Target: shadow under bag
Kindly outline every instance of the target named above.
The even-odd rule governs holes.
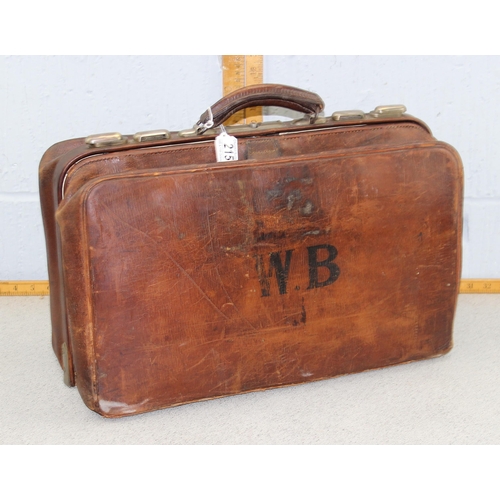
[[[206,111],[193,129],[177,132],[160,131],[142,132],[129,136],[102,134],[57,143],[44,154],[40,167],[40,192],[48,255],[53,346],[69,385],[76,385],[87,407],[107,417],[119,417],[206,399],[317,380],[442,355],[452,348],[452,329],[460,277],[463,182],[461,159],[452,147],[436,140],[423,122],[405,113],[404,106],[380,106],[370,113],[348,111],[322,117],[323,101],[315,94],[288,86],[267,84],[248,87],[228,95]],[[219,127],[233,113],[249,106],[279,106],[306,113],[304,118],[293,121]]]

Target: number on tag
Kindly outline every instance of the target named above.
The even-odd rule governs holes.
[[[218,162],[234,161],[238,160],[238,143],[237,139],[233,136],[228,135],[225,131],[216,137],[215,141],[216,157]]]

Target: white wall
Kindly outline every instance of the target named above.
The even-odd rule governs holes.
[[[19,279],[47,279],[44,240],[38,197],[38,163],[44,151],[55,142],[88,134],[115,130],[125,133],[158,128],[176,130],[191,127],[205,108],[221,97],[221,72],[219,56],[60,56],[50,57],[0,56],[0,280]],[[464,253],[463,277],[500,278],[500,164],[500,127],[495,123],[500,115],[500,57],[394,56],[265,56],[264,61],[264,81],[272,83],[282,83],[316,91],[326,102],[325,114],[344,109],[361,109],[369,111],[379,104],[404,103],[410,113],[424,120],[437,138],[453,145],[461,154],[465,168]]]

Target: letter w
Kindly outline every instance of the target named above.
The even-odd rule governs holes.
[[[291,250],[286,250],[285,257],[285,262],[284,267],[280,256],[280,252],[274,252],[270,254],[270,260],[269,267],[266,271],[264,264],[264,259],[262,255],[256,255],[256,267],[258,274],[261,287],[262,297],[270,296],[270,288],[271,284],[270,279],[273,273],[274,268],[276,276],[279,292],[281,294],[287,294],[287,283],[293,249]]]

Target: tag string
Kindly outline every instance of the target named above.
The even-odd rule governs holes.
[[[208,107],[207,110],[209,117],[207,121],[204,123],[205,130],[207,130],[214,126],[213,115],[211,108],[212,107]]]

